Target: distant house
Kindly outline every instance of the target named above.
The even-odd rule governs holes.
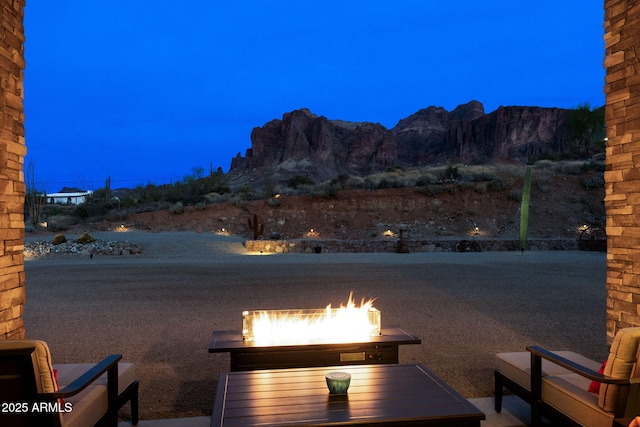
[[[49,204],[73,204],[77,205],[85,202],[87,196],[91,195],[92,191],[88,190],[86,191],[68,192],[64,192],[47,194],[47,200]]]

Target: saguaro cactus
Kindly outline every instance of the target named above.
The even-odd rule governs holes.
[[[253,231],[253,236],[254,240],[257,240],[263,234],[264,230],[264,223],[260,224],[259,223],[257,214],[254,214],[253,221],[249,218],[248,221],[249,229]]]
[[[519,233],[521,254],[526,248],[528,229],[529,208],[531,181],[532,170],[531,166],[527,166],[524,183],[521,203],[520,220],[520,231]]]

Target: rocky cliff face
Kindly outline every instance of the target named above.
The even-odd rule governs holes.
[[[392,166],[419,166],[438,162],[461,161],[467,163],[482,163],[500,158],[505,158],[525,162],[558,155],[564,151],[566,110],[554,108],[526,107],[501,107],[486,115],[483,105],[475,100],[449,111],[439,107],[429,107],[399,121],[391,131],[379,124],[346,122],[315,115],[306,109],[296,110],[253,130],[251,134],[252,147],[247,150],[244,157],[239,154],[232,160],[231,170],[236,172],[264,167],[276,168],[282,171],[305,173],[324,179],[343,173],[359,175],[382,171]]]
[[[530,162],[546,157],[556,157],[564,152],[567,110],[552,108],[528,107],[501,107],[492,113],[478,117],[472,120],[455,120],[448,129],[443,141],[442,152],[468,163],[480,163],[498,158],[503,158],[517,160],[523,162]],[[446,160],[442,155],[438,160]]]
[[[252,149],[247,150],[245,157],[237,156],[232,160],[231,169],[249,169],[279,166],[288,169],[295,167],[313,167],[320,173],[332,175],[343,173],[359,175],[368,173],[376,165],[378,169],[397,165],[397,142],[393,133],[381,125],[367,122],[358,123],[338,121],[331,121],[324,117],[314,115],[307,108],[283,114],[282,120],[273,120],[262,127],[254,128],[251,134]]]
[[[421,165],[440,160],[444,161],[455,156],[451,149],[445,151],[446,147],[446,137],[453,123],[467,123],[484,116],[484,108],[482,104],[476,101],[472,101],[467,104],[459,106],[451,113],[440,107],[429,107],[399,121],[392,131],[396,137],[398,145],[398,160],[404,164],[413,165]]]

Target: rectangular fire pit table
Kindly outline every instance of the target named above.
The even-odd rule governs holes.
[[[340,365],[363,364],[397,364],[399,360],[398,351],[398,346],[406,344],[420,344],[422,340],[396,327],[382,328],[380,336],[372,336],[363,341],[344,343],[323,342],[319,343],[266,345],[253,341],[243,341],[241,331],[213,331],[209,347],[209,353],[230,353],[231,372],[251,370]]]
[[[222,373],[219,379],[212,416],[212,427],[228,427],[244,425],[279,426],[295,426],[370,425],[381,426],[416,425],[479,426],[485,415],[468,401],[421,364],[383,364],[379,365],[365,365],[268,370]],[[330,395],[324,378],[326,373],[335,370],[351,373],[351,383],[347,393],[340,395]]]

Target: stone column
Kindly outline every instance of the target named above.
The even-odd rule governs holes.
[[[25,0],[0,0],[2,15],[2,25],[0,43],[0,233],[0,339],[13,338],[24,338],[25,332],[22,318],[25,300],[25,281],[23,251],[24,245],[24,206],[25,188],[23,168],[26,151],[24,132],[23,91],[24,49],[24,31],[23,24]]]
[[[605,87],[607,139],[605,185],[605,204],[607,212],[607,293],[607,336],[610,344],[618,329],[631,326],[640,326],[640,197],[640,2],[624,0],[605,0],[605,51],[604,65],[606,69]]]

